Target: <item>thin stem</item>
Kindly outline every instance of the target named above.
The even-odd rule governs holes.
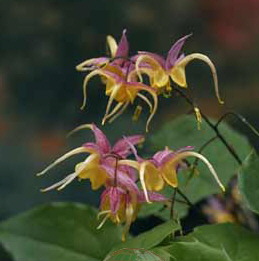
[[[170,211],[170,219],[173,219],[174,213],[174,209],[175,199],[176,193],[177,191],[175,187],[172,197],[172,199]]]
[[[223,120],[229,116],[235,116],[237,118],[249,128],[255,135],[259,136],[259,132],[258,131],[253,125],[248,122],[246,118],[239,114],[235,112],[228,112],[224,114],[218,121],[215,125],[217,128]]]
[[[175,190],[186,202],[190,207],[194,207],[194,206],[190,200],[188,198],[179,188],[176,188]]]
[[[219,137],[217,136],[215,136],[213,137],[203,144],[198,151],[198,153],[202,153],[203,150],[214,141]],[[192,170],[189,177],[187,182],[191,179],[198,164],[199,160],[199,158],[196,158],[192,166]]]
[[[216,125],[215,125],[208,119],[206,115],[204,115],[201,111],[200,113],[202,117],[209,126],[215,132],[217,136],[225,146],[238,163],[240,165],[242,165],[242,161],[239,157],[235,151],[224,137],[219,131]],[[174,89],[180,96],[184,98],[186,102],[192,106],[194,109],[195,105],[190,98],[179,89],[176,86]]]
[[[115,159],[115,163],[114,178],[114,184],[113,184],[115,188],[117,185],[117,176],[118,162],[121,158],[119,155],[115,154],[108,154],[103,157],[106,158],[110,157]]]

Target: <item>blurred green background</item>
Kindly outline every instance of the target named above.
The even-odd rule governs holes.
[[[103,56],[105,52],[105,38],[108,33],[119,39],[123,28],[127,29],[132,54],[139,50],[144,50],[166,54],[175,40],[189,33],[194,33],[184,47],[184,53],[200,52],[209,56],[214,62],[217,68],[221,92],[226,102],[226,106],[220,106],[214,95],[211,74],[207,66],[197,61],[187,66],[187,78],[191,92],[200,107],[208,116],[218,117],[226,111],[233,110],[242,114],[258,127],[259,75],[259,36],[259,0],[219,0],[215,1],[201,0],[194,1],[190,0],[145,0],[141,1],[125,0],[101,0],[97,1],[83,0],[21,0],[17,1],[1,0],[0,6],[0,126],[0,220],[44,202],[62,200],[87,202],[98,205],[98,193],[92,192],[87,182],[74,182],[62,192],[53,191],[42,195],[39,190],[69,174],[78,158],[72,159],[54,169],[41,179],[34,175],[41,170],[58,156],[92,138],[91,133],[86,131],[67,139],[67,132],[80,124],[95,122],[99,126],[107,102],[102,84],[96,79],[89,84],[87,110],[81,111],[83,75],[74,69],[77,64],[87,58]],[[143,115],[138,123],[131,123],[132,108],[118,120],[103,128],[112,141],[126,134],[143,133],[147,113]],[[185,103],[173,95],[169,100],[161,97],[158,112],[151,125],[151,131],[156,131],[163,122],[189,110]],[[242,132],[250,135],[251,141],[256,145],[256,137],[234,119],[229,122]]]

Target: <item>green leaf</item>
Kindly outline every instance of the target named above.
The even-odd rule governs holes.
[[[187,236],[179,239],[178,242],[174,242],[169,246],[160,248],[160,252],[164,251],[170,254],[174,261],[214,261],[252,261],[259,260],[259,236],[247,230],[240,226],[231,224],[220,224],[218,225],[208,225],[197,228],[194,232]]]
[[[97,212],[94,208],[80,204],[68,203],[52,203],[54,204],[45,205],[32,210],[3,222],[0,225],[0,241],[4,247],[12,256],[15,261],[78,261],[95,261],[102,260],[115,244],[121,241],[121,231],[113,224],[107,222],[102,229],[98,230],[96,228],[98,225],[97,216]]]
[[[171,220],[157,226],[150,230],[141,234],[136,237],[131,239],[116,246],[112,251],[124,248],[137,248],[150,249],[158,245],[165,239],[168,235],[173,234],[180,229],[180,225],[176,223],[172,220]]]
[[[254,152],[247,157],[247,158],[239,172],[238,185],[244,200],[250,209],[259,214],[259,200],[258,202],[259,194],[259,160],[258,155]]]
[[[167,146],[172,149],[176,150],[185,146],[194,146],[196,152],[209,140],[215,136],[215,132],[209,127],[205,121],[202,121],[201,130],[197,130],[197,123],[195,118],[191,116],[183,116],[167,123],[155,134],[151,138],[151,146],[157,150],[163,149]],[[208,169],[203,163],[199,161],[198,168],[198,174],[196,174],[189,180],[190,171],[183,171],[179,172],[178,178],[180,182],[180,188],[193,204],[204,198],[214,193],[221,192],[219,188]],[[237,171],[239,165],[220,140],[216,139],[202,151],[202,154],[211,162],[223,184],[227,185],[230,179]],[[234,149],[243,161],[251,151],[251,147],[247,139],[235,131],[225,123],[221,123],[219,129],[220,132]],[[176,209],[181,217],[186,211],[187,207],[181,204],[176,204]],[[195,160],[192,158],[187,159],[191,163]]]

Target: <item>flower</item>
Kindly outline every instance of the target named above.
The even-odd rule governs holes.
[[[103,219],[98,227],[100,229],[108,218],[113,222],[117,224],[125,223],[122,235],[122,241],[126,241],[126,236],[129,230],[131,225],[135,220],[137,216],[139,210],[141,206],[145,201],[142,191],[138,190],[135,192],[124,190],[119,187],[110,186],[106,188],[103,192],[101,196],[100,211],[98,217],[104,215]],[[149,197],[152,202],[164,202],[169,200],[166,197],[159,193],[149,192]]]
[[[138,186],[135,183],[135,172],[131,167],[123,166],[116,167],[118,159],[124,159],[132,153],[129,144],[123,139],[117,141],[112,148],[111,145],[104,133],[94,124],[86,124],[78,127],[71,132],[72,133],[81,129],[88,128],[92,130],[95,136],[95,142],[88,142],[70,151],[55,161],[37,175],[40,176],[44,174],[55,166],[68,158],[77,154],[86,153],[90,154],[84,161],[77,164],[73,173],[70,174],[60,181],[49,187],[42,190],[43,192],[51,190],[56,188],[60,190],[64,188],[76,178],[83,179],[89,179],[93,190],[100,188],[101,186],[115,182],[123,188],[125,187],[129,190],[136,191]],[[133,144],[138,144],[144,141],[144,137],[141,135],[133,135],[126,138]]]
[[[157,97],[156,90],[153,88],[142,83],[135,81],[125,74],[121,68],[114,65],[106,65],[105,67],[93,71],[86,76],[84,83],[84,100],[81,109],[85,108],[86,100],[86,87],[89,80],[93,77],[97,75],[101,76],[106,85],[106,94],[109,98],[107,105],[105,114],[103,118],[102,123],[103,124],[110,118],[110,122],[112,121],[124,112],[128,105],[133,103],[136,97],[138,97],[148,104],[150,111],[150,115],[147,121],[146,127],[146,131],[148,131],[148,126],[156,111],[158,102]],[[153,99],[153,105],[146,96],[141,93],[139,93],[143,91],[149,93]],[[112,104],[114,100],[118,103],[116,105],[111,111]]]
[[[129,45],[126,36],[126,30],[124,30],[120,41],[118,45],[113,37],[109,36],[107,37],[107,41],[111,54],[111,58],[103,57],[89,59],[78,65],[76,69],[80,71],[92,71],[84,78],[83,89],[83,95],[84,97],[81,109],[85,108],[87,95],[86,92],[86,88],[88,83],[91,78],[97,75],[100,76],[106,87],[105,93],[109,98],[107,105],[105,114],[102,121],[103,125],[109,118],[111,122],[124,112],[129,104],[133,104],[134,100],[138,97],[148,104],[150,111],[150,115],[147,121],[146,128],[147,131],[150,122],[157,109],[157,98],[156,89],[153,88],[137,81],[136,73],[134,72],[135,68],[134,62],[128,57]],[[141,93],[142,91],[149,93],[153,99],[153,105],[146,96]],[[112,104],[115,99],[117,103],[111,111]]]
[[[150,80],[151,86],[152,86],[162,91],[164,90],[169,91],[171,90],[170,83],[170,79],[181,87],[187,87],[185,68],[192,60],[197,59],[207,63],[211,70],[214,82],[215,90],[217,98],[220,103],[224,103],[221,99],[219,94],[218,83],[217,75],[215,66],[212,62],[206,55],[199,53],[193,53],[189,55],[179,54],[186,40],[191,35],[186,35],[178,40],[171,48],[168,53],[166,59],[159,55],[154,53],[140,51],[136,57],[135,55],[136,65],[136,70],[140,79],[142,79],[141,74],[147,74]]]
[[[176,151],[172,151],[167,148],[164,150],[158,152],[150,159],[144,159],[138,156],[135,149],[133,145],[131,145],[134,154],[137,160],[120,160],[119,164],[130,166],[138,170],[141,184],[143,188],[144,194],[147,202],[151,203],[148,196],[148,191],[161,191],[166,184],[174,188],[178,187],[178,183],[177,174],[179,167],[185,166],[183,160],[191,156],[195,157],[203,161],[207,166],[218,184],[223,191],[226,191],[223,185],[219,179],[216,172],[213,167],[207,159],[202,155],[196,152],[192,151],[193,147],[189,146],[180,149]],[[128,141],[129,145],[130,145],[130,141]]]

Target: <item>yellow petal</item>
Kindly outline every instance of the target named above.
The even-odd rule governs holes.
[[[145,169],[145,182],[147,189],[147,190],[154,191],[158,191],[162,190],[164,186],[164,182],[160,174],[158,169],[151,163],[147,163]]]
[[[161,170],[161,174],[166,183],[175,188],[176,187],[178,186],[178,181],[177,177],[176,168],[174,164],[169,164],[171,165],[165,165]]]
[[[99,168],[94,169],[90,169],[89,171],[91,186],[93,190],[97,190],[98,189],[103,185],[104,185],[107,179],[107,175],[105,171],[99,167]]]
[[[167,84],[168,80],[169,80],[167,75],[163,68],[155,59],[148,55],[140,55],[136,62],[136,71],[139,78],[142,83],[143,81],[141,74],[143,73],[148,75],[150,79],[152,85],[156,86],[157,87],[163,87]],[[151,68],[140,67],[141,63],[147,63]]]
[[[89,178],[91,183],[92,189],[95,190],[102,186],[105,182],[107,178],[107,175],[105,171],[100,167],[99,162],[100,158],[98,154],[91,154],[85,161],[80,163],[76,165],[75,170],[77,174],[77,176],[81,179],[85,179]]]
[[[108,35],[106,39],[107,39],[107,44],[112,58],[114,58],[118,47],[117,44],[116,40],[110,35]]]
[[[177,84],[182,87],[187,87],[186,77],[185,72],[185,64],[184,67],[181,63],[181,65],[175,65],[172,70],[171,69],[170,75],[173,81]]]
[[[154,72],[154,76],[152,86],[154,86],[160,88],[167,86],[169,82],[169,77],[165,72],[164,70],[158,70]]]

